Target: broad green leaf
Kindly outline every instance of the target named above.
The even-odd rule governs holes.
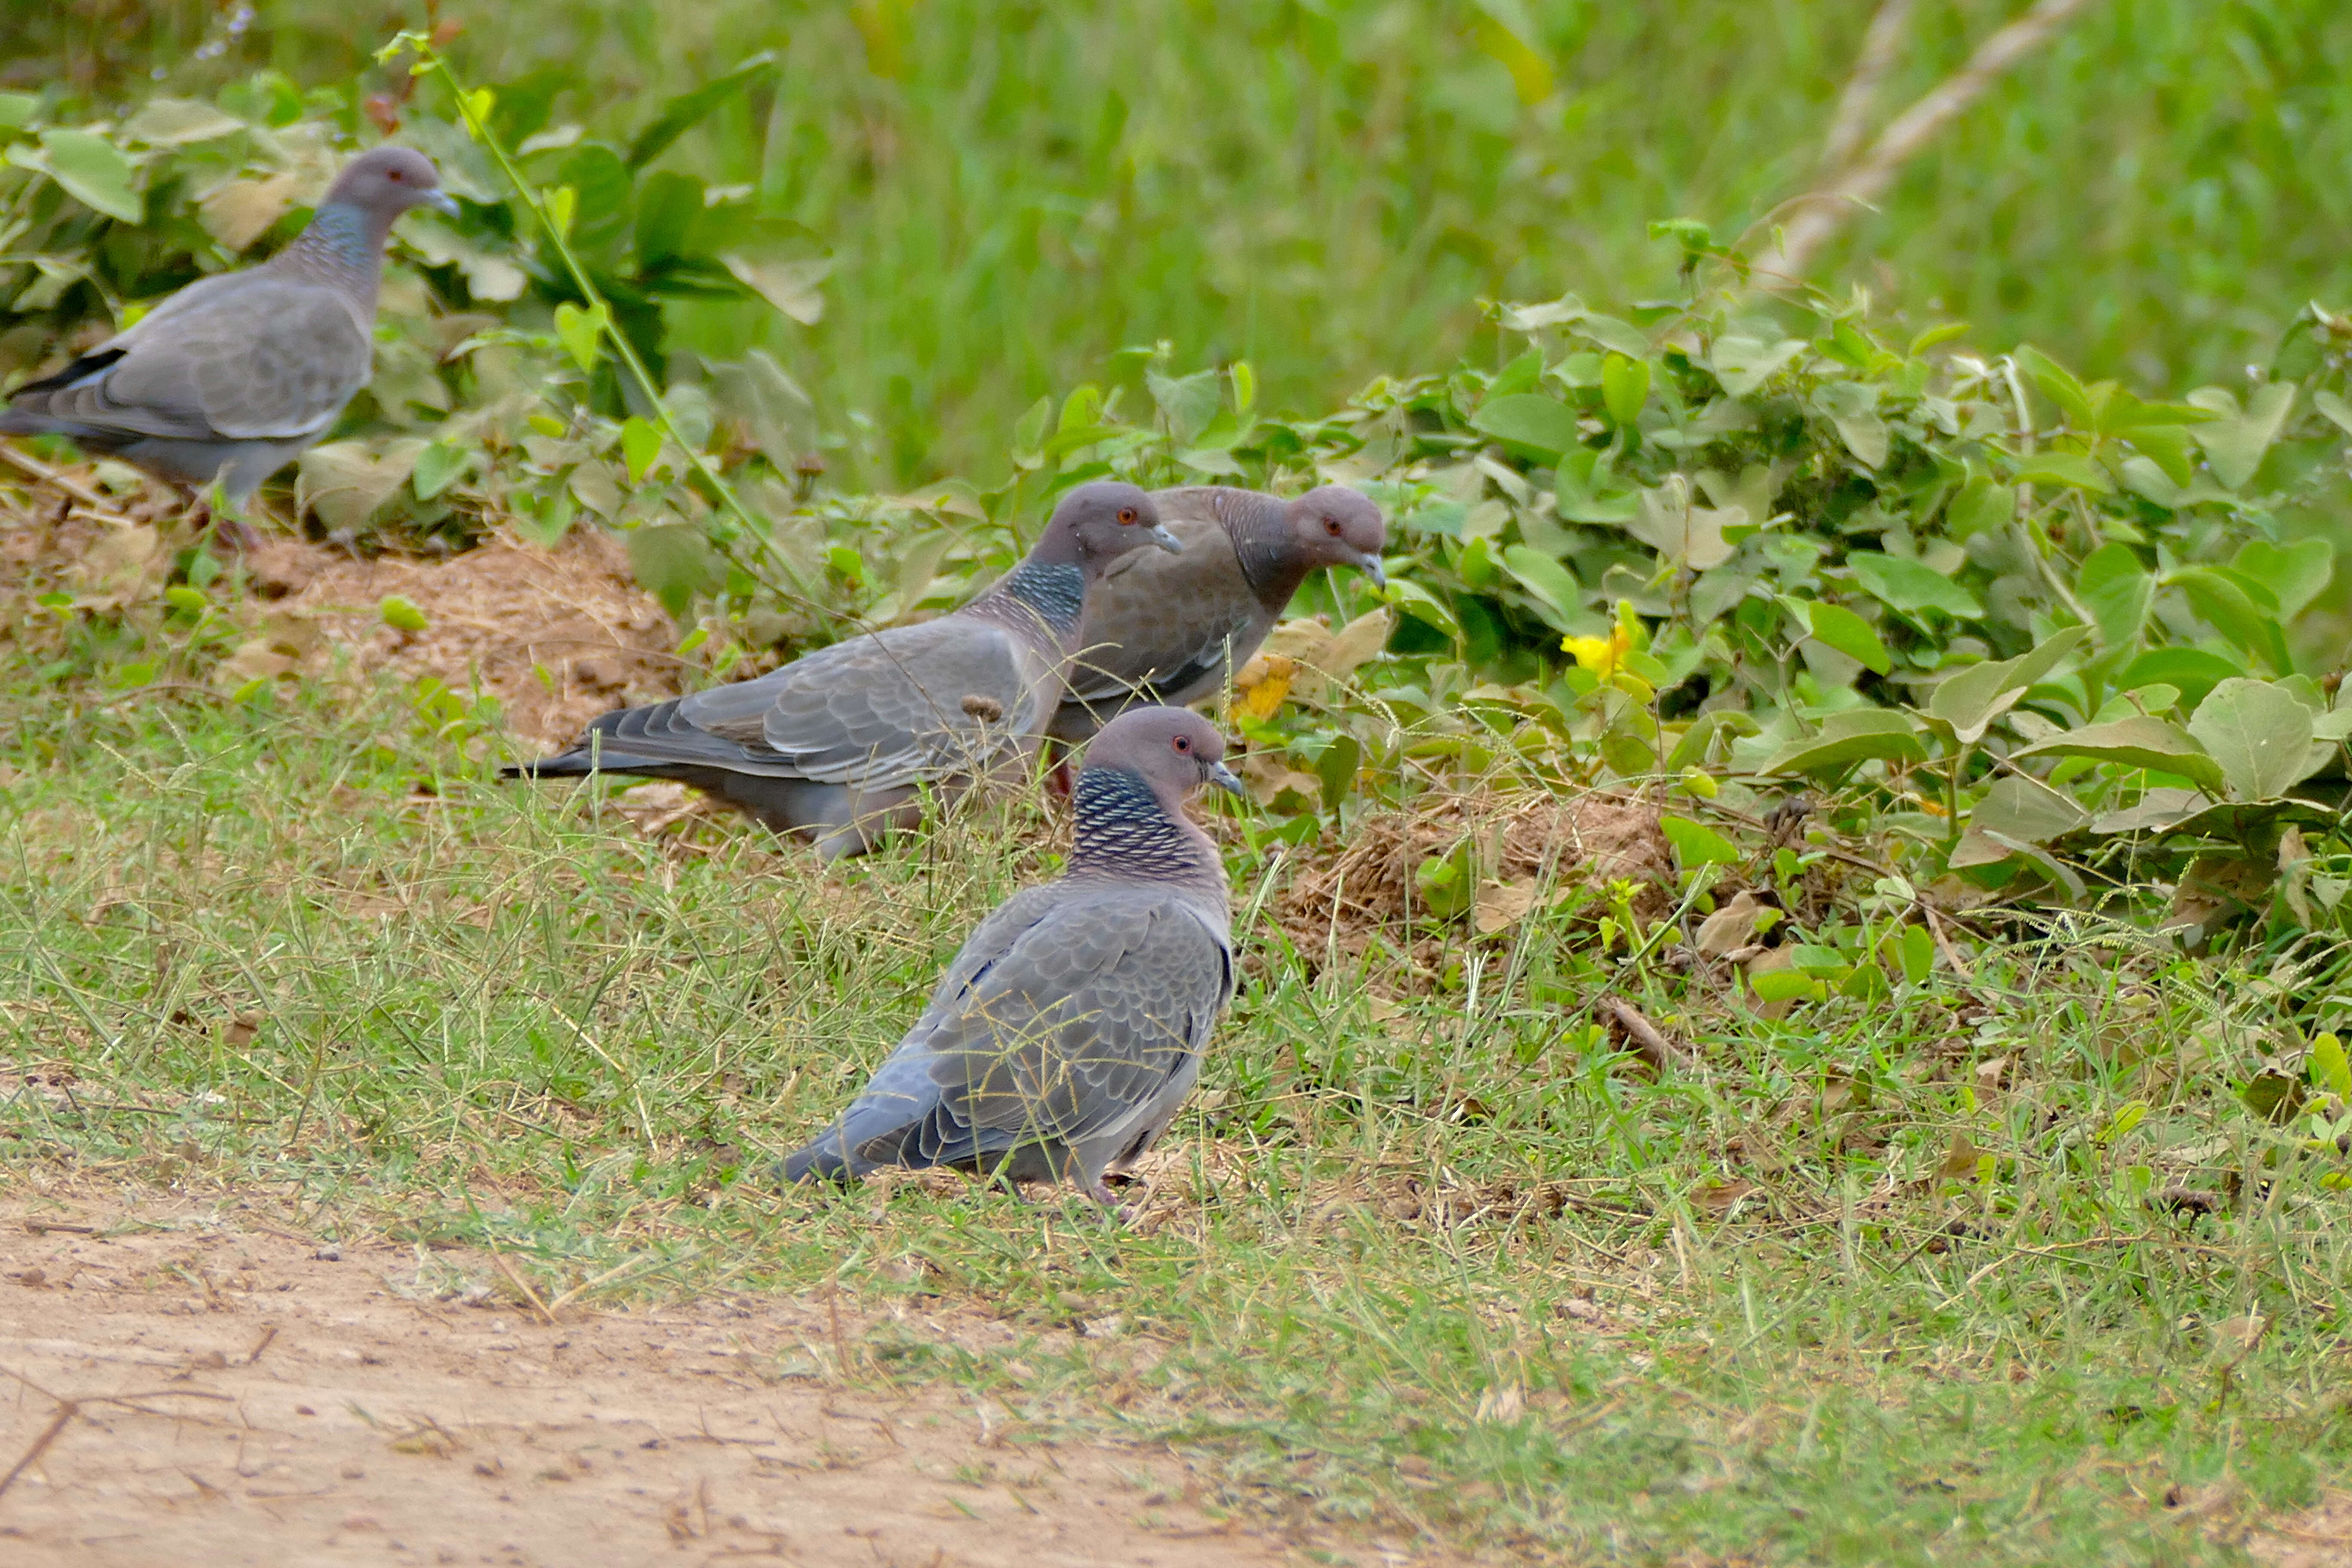
[[[2226,795],[2236,801],[2253,802],[2276,798],[2315,770],[2312,713],[2294,696],[2273,682],[2240,678],[2219,683],[2199,706],[2189,721],[2189,732],[2220,767]]]
[[[1876,469],[1885,463],[1890,446],[1889,428],[1876,410],[1879,390],[1874,384],[1840,380],[1822,384],[1812,396],[1816,405],[1830,417],[1850,452],[1867,468]]]
[[[1343,733],[1334,737],[1325,747],[1316,762],[1315,771],[1322,787],[1322,800],[1326,810],[1336,810],[1354,784],[1361,766],[1363,752],[1361,743],[1353,736]]]
[[[655,119],[632,142],[626,161],[630,168],[642,168],[730,98],[774,78],[779,68],[773,54],[762,52],[742,61],[724,75],[667,100]]]
[[[1146,384],[1166,421],[1175,445],[1189,447],[1222,407],[1223,394],[1219,373],[1212,369],[1175,378],[1155,372],[1146,372]]]
[[[2218,797],[2225,787],[2221,766],[2188,733],[2163,720],[2141,717],[2084,726],[2023,748],[2013,754],[2020,759],[2041,755],[2077,756],[2180,775]]]
[[[127,224],[138,225],[144,220],[143,200],[135,187],[136,168],[130,156],[103,137],[87,131],[59,129],[41,132],[42,165],[52,179],[82,205]]]
[[[1871,552],[1854,552],[1845,559],[1861,586],[1882,603],[1906,614],[1933,608],[1956,617],[1973,618],[1983,616],[1983,606],[1964,587],[1916,560]]]
[[[2025,691],[2053,669],[2087,635],[2087,628],[2070,627],[2049,638],[2026,654],[2009,660],[1983,662],[1963,669],[1939,682],[1932,690],[1923,710],[1928,718],[1949,729],[1959,742],[1971,743],[1980,739],[1992,721],[2017,703]]]
[[[1840,605],[1819,602],[1810,605],[1807,614],[1811,637],[1882,675],[1892,669],[1891,657],[1873,627],[1860,616]]]
[[[2155,648],[2135,658],[2115,683],[2118,691],[2133,691],[2154,686],[2168,686],[2177,689],[2181,702],[2191,711],[2220,681],[2244,674],[2243,664],[2201,649],[2188,647]]]
[[[1587,310],[1581,310],[1567,324],[1570,330],[1589,339],[1605,349],[1636,361],[1645,360],[1652,349],[1647,337],[1631,324],[1620,319]]]
[[[418,458],[427,444],[421,438],[403,437],[385,443],[380,452],[361,440],[334,441],[309,449],[298,460],[296,493],[298,515],[313,511],[330,531],[358,529],[409,479]]]
[[[2047,484],[2103,494],[2111,492],[2115,487],[2105,472],[2085,455],[2063,451],[2049,451],[2021,458],[2014,478],[2018,483]]]
[[[2105,649],[2126,648],[2137,640],[2154,596],[2155,581],[2128,545],[2110,542],[2084,559],[2076,575],[2075,594],[2095,620]]]
[[[699,530],[687,524],[663,524],[637,527],[625,535],[634,574],[640,584],[658,599],[674,618],[683,618],[695,595],[714,590],[724,581],[723,568]]]
[[[1450,637],[1458,638],[1462,636],[1461,626],[1448,604],[1408,578],[1399,576],[1391,578],[1385,592],[1389,601],[1414,617]]]
[[[2230,565],[2239,576],[2251,579],[2269,590],[2276,601],[2279,618],[2292,620],[2326,589],[2332,576],[2334,546],[2327,539],[2314,537],[2282,546],[2259,539],[2251,540],[2242,546]]]
[[[122,124],[121,132],[126,139],[150,147],[174,147],[209,141],[244,130],[246,122],[202,101],[161,96],[148,100]]]
[[[478,451],[473,445],[446,437],[430,442],[418,455],[410,478],[413,491],[419,500],[429,500],[439,495],[466,472]]]
[[[2336,1096],[2339,1100],[2352,1103],[2352,1058],[2348,1058],[2341,1040],[2334,1033],[2323,1033],[2313,1038],[2311,1049],[2311,1077],[2315,1086]]]
[[[1759,1001],[1772,1003],[1813,997],[1821,994],[1819,981],[1792,968],[1752,972],[1746,977],[1749,989]]]
[[[2276,603],[2260,605],[2248,590],[2248,584],[2221,570],[2206,566],[2190,566],[2175,571],[2162,580],[2165,586],[2180,588],[2194,610],[2227,638],[2247,653],[2268,658],[2275,668],[2284,668],[2284,649],[2279,632]]]
[[[2217,480],[2227,489],[2237,489],[2253,478],[2293,406],[2297,385],[2289,382],[2270,382],[2256,388],[2242,409],[2236,397],[2226,388],[2210,387],[2189,394],[2187,402],[2218,416],[2212,422],[2193,427],[2191,436],[2204,449]]]
[[[1769,345],[1752,337],[1728,335],[1716,340],[1709,352],[1710,363],[1724,392],[1734,397],[1747,396],[1803,353],[1807,346],[1803,341],[1786,337]]]
[[[716,413],[740,424],[750,438],[779,470],[790,469],[798,455],[815,451],[819,437],[813,402],[798,383],[763,349],[748,350],[740,361],[710,364],[710,386]],[[1031,432],[1027,416],[1015,430],[1016,454],[1034,453],[1034,437],[1041,435],[1045,416],[1037,409],[1050,410],[1050,401],[1043,399],[1033,412],[1039,431]],[[1024,445],[1024,434],[1034,438]]]
[[[2195,450],[2189,430],[2178,425],[2159,425],[2133,429],[2126,439],[2157,467],[2172,485],[2186,489],[2195,479]]]
[[[1603,404],[1613,424],[1622,427],[1633,426],[1647,398],[1651,381],[1651,371],[1646,360],[1612,353],[1602,367]]]
[[[1747,858],[1733,842],[1701,823],[1669,814],[1659,816],[1659,827],[1674,848],[1679,864],[1685,870],[1704,864],[1738,864]]]
[[[2072,797],[2023,773],[2009,773],[1997,780],[1969,814],[1969,826],[2024,843],[2045,844],[2085,825],[2089,816]]]
[[[1582,588],[1572,572],[1556,559],[1528,546],[1514,544],[1503,550],[1503,564],[1515,579],[1551,614],[1545,617],[1563,631],[1582,621]]]
[[[593,373],[601,353],[603,334],[609,321],[609,308],[600,301],[593,310],[585,310],[568,301],[557,305],[554,313],[554,322],[558,337],[571,357],[583,373]]]
[[[380,619],[385,626],[405,633],[421,633],[428,628],[427,617],[412,601],[401,595],[386,595],[380,601],[379,609]]]
[[[2060,408],[2075,429],[2088,436],[2097,428],[2098,421],[2085,388],[2077,378],[2037,349],[2024,344],[2014,353],[2016,364],[2051,401]]]
[[[2324,390],[2315,394],[2314,402],[2315,410],[2348,435],[2352,435],[2352,404],[2335,393]]]
[[[1840,771],[1864,760],[1876,759],[1923,762],[1927,754],[1916,721],[1905,712],[1875,708],[1861,708],[1830,715],[1814,734],[1791,741],[1757,770],[1762,773],[1818,773]]]
[[[572,216],[568,240],[574,249],[603,260],[615,258],[633,231],[635,180],[631,170],[611,148],[591,142],[572,149],[561,165],[555,182],[573,191]]]
[[[1042,448],[1047,425],[1053,415],[1053,399],[1050,395],[1041,396],[1016,423],[1012,450],[1016,461],[1024,467],[1034,467]]]
[[[660,454],[664,437],[658,428],[640,416],[630,416],[622,427],[621,441],[625,463],[630,482],[634,485],[642,483]]]
[[[1670,561],[1699,573],[1728,561],[1737,548],[1727,540],[1725,529],[1749,521],[1743,509],[1717,510],[1697,505],[1685,476],[1673,474],[1660,486],[1640,492],[1638,512],[1622,523],[1627,532],[1659,552]]]
[[[2006,529],[2014,516],[2016,500],[2014,489],[1984,474],[1973,472],[1947,508],[1945,527],[1951,539],[1963,542],[1979,532]]]
[[[1580,445],[1576,413],[1558,399],[1536,394],[1517,394],[1487,399],[1471,418],[1472,426],[1498,438],[1555,460]]]

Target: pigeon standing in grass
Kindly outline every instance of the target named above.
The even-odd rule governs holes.
[[[404,213],[419,205],[455,214],[432,163],[415,151],[386,145],[362,154],[345,167],[299,237],[262,266],[199,280],[167,298],[137,322],[52,375],[17,388],[0,415],[0,435],[63,435],[88,450],[117,456],[160,478],[200,489],[217,483],[229,506],[240,507],[265,479],[323,436],[370,377],[383,253],[390,226]]]
[[[562,777],[608,772],[679,780],[722,797],[779,829],[810,836],[828,859],[866,852],[889,829],[917,821],[923,784],[951,794],[1027,768],[1062,696],[1087,592],[1113,562],[1146,544],[1179,551],[1147,493],[1129,484],[1104,481],[1078,486],[1063,498],[1034,549],[1008,575],[959,611],[932,622],[888,628],[820,649],[761,678],[597,718],[581,742],[559,755],[506,771],[509,776]]]
[[[1050,733],[1066,743],[1082,742],[1116,713],[1136,703],[1187,704],[1214,692],[1261,645],[1307,574],[1319,567],[1354,566],[1383,584],[1384,520],[1377,505],[1345,486],[1324,486],[1289,501],[1245,489],[1203,486],[1160,490],[1152,498],[1184,548],[1176,560],[1132,558],[1120,562],[1089,595],[1068,694],[1055,718]]]
[[[1205,783],[1239,793],[1239,783],[1223,764],[1223,741],[1204,719],[1181,710],[1156,707],[1133,710],[1108,724],[1089,745],[1074,787],[1074,847],[1062,878],[1016,893],[981,922],[948,968],[920,1018],[839,1119],[781,1165],[786,1180],[847,1179],[887,1166],[961,1168],[1011,1180],[1068,1180],[1106,1208],[1118,1207],[1102,1178],[1139,1158],[1165,1130],[1197,1079],[1208,1035],[1235,989],[1227,889],[1217,849],[1182,811],[1185,796]]]

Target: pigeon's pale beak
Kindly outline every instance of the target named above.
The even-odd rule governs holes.
[[[1207,781],[1237,796],[1242,796],[1245,794],[1241,779],[1221,762],[1208,764],[1207,773]]]
[[[461,210],[456,199],[444,191],[436,189],[423,194],[421,204],[452,218],[461,216]]]
[[[1183,547],[1178,538],[1163,525],[1156,525],[1149,531],[1147,537],[1150,542],[1170,553],[1181,554]]]
[[[1357,563],[1360,568],[1376,585],[1384,588],[1388,585],[1381,557],[1368,551],[1360,555]]]

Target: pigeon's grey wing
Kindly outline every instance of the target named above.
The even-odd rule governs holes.
[[[756,739],[803,778],[883,790],[971,767],[1009,733],[1035,731],[1041,678],[1019,640],[1006,628],[978,617],[953,616],[919,626],[895,628],[834,646],[772,674]],[[752,739],[723,720],[713,721],[719,733]]]
[[[1000,1134],[1022,1142],[1087,1143],[1116,1133],[1146,1110],[1204,1045],[1234,985],[1231,952],[1222,933],[1174,890],[1140,888],[1066,889],[1049,913],[1028,927],[955,996],[937,998],[915,1033],[932,1058],[929,1074],[941,1090],[941,1111],[979,1136]]]
[[[955,1001],[1055,907],[1055,888],[1048,886],[1022,889],[976,926],[940,981],[926,1013],[839,1118],[808,1146],[820,1163],[838,1163],[849,1170],[878,1164],[922,1165],[975,1162],[1012,1147],[1010,1136],[979,1131],[944,1108],[941,1088],[930,1074],[935,1056],[929,1043],[936,1018],[952,1012]]]
[[[373,344],[347,301],[333,289],[257,271],[222,279],[194,301],[144,320],[89,358],[106,361],[92,373],[41,394],[41,411],[55,420],[108,432],[178,440],[293,440],[320,434],[370,377]]]
[[[1116,702],[1139,692],[1173,696],[1223,673],[1228,658],[1244,661],[1265,636],[1263,613],[1222,526],[1195,518],[1169,523],[1184,546],[1181,554],[1139,551],[1123,557],[1090,591],[1069,679],[1070,698],[1088,704]]]

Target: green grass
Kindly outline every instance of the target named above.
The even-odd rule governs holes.
[[[1756,1018],[1661,961],[1611,976],[1582,931],[1538,921],[1511,942],[1464,950],[1461,986],[1380,1014],[1357,971],[1309,972],[1262,916],[1241,934],[1255,970],[1171,1139],[1180,1155],[1134,1228],[980,1192],[778,1193],[757,1171],[830,1114],[900,1031],[972,919],[1013,885],[1046,872],[1050,834],[1027,805],[966,820],[832,877],[752,830],[704,826],[687,847],[652,840],[566,791],[498,785],[483,744],[421,724],[398,694],[278,695],[244,705],[168,689],[106,701],[19,673],[8,681],[0,806],[0,1176],[278,1195],[314,1228],[494,1243],[551,1291],[640,1259],[610,1290],[689,1299],[716,1291],[841,1289],[877,1304],[917,1290],[992,1305],[1033,1336],[1006,1356],[976,1356],[883,1326],[846,1346],[848,1364],[774,1370],[985,1389],[1041,1426],[1163,1438],[1211,1460],[1223,1505],[1274,1521],[1416,1532],[1481,1556],[1661,1563],[2233,1562],[2232,1521],[2305,1501],[2347,1475],[2339,1350],[2352,1264],[2336,1158],[2282,1152],[2225,1090],[2264,1047],[2277,1014],[2268,981],[2161,956],[2083,926],[1981,951],[1978,976]],[[1597,1046],[1583,1007],[1608,982],[1696,1040],[1706,1066],[1652,1083]],[[2251,1177],[2235,1211],[2191,1220],[2150,1208],[2148,1189],[2233,1173]],[[1937,1179],[1956,1132],[1990,1158],[1981,1177]],[[1239,844],[1231,868],[1246,910],[1268,865]],[[2270,1331],[2239,1360],[2221,1324],[2252,1311]],[[2201,1517],[2163,1504],[2172,1487],[2214,1501]]]
[[[1610,306],[1673,291],[1676,250],[1644,236],[1650,219],[1696,216],[1729,237],[1805,188],[1874,0],[1685,0],[1636,6],[1527,0],[1533,42],[1555,85],[1532,105],[1478,41],[1475,5],[1113,0],[1082,6],[570,0],[538,6],[444,5],[466,27],[454,54],[469,79],[497,84],[551,68],[579,82],[558,113],[625,134],[667,93],[772,47],[785,65],[772,102],[733,107],[666,156],[715,184],[742,183],[826,239],[840,258],[822,326],[764,331],[852,447],[865,489],[963,473],[992,481],[1015,418],[1038,395],[1109,374],[1114,350],[1169,339],[1184,364],[1248,357],[1276,409],[1323,410],[1377,374],[1430,371],[1482,348],[1478,300],[1580,294]],[[2235,379],[2305,301],[2352,299],[2352,13],[2336,0],[2107,0],[1976,105],[1822,264],[1916,317],[1968,319],[1995,350],[2031,340],[2093,376],[2124,374],[2150,388]],[[92,22],[88,5],[30,17],[5,81],[123,96],[205,92],[266,64],[309,86],[349,81],[392,28],[421,20],[422,5],[261,0],[255,26],[232,44],[215,5],[182,0]],[[2018,5],[2010,0],[1924,0],[1881,119],[1940,79]],[[740,352],[739,322],[682,324],[725,354]]]

